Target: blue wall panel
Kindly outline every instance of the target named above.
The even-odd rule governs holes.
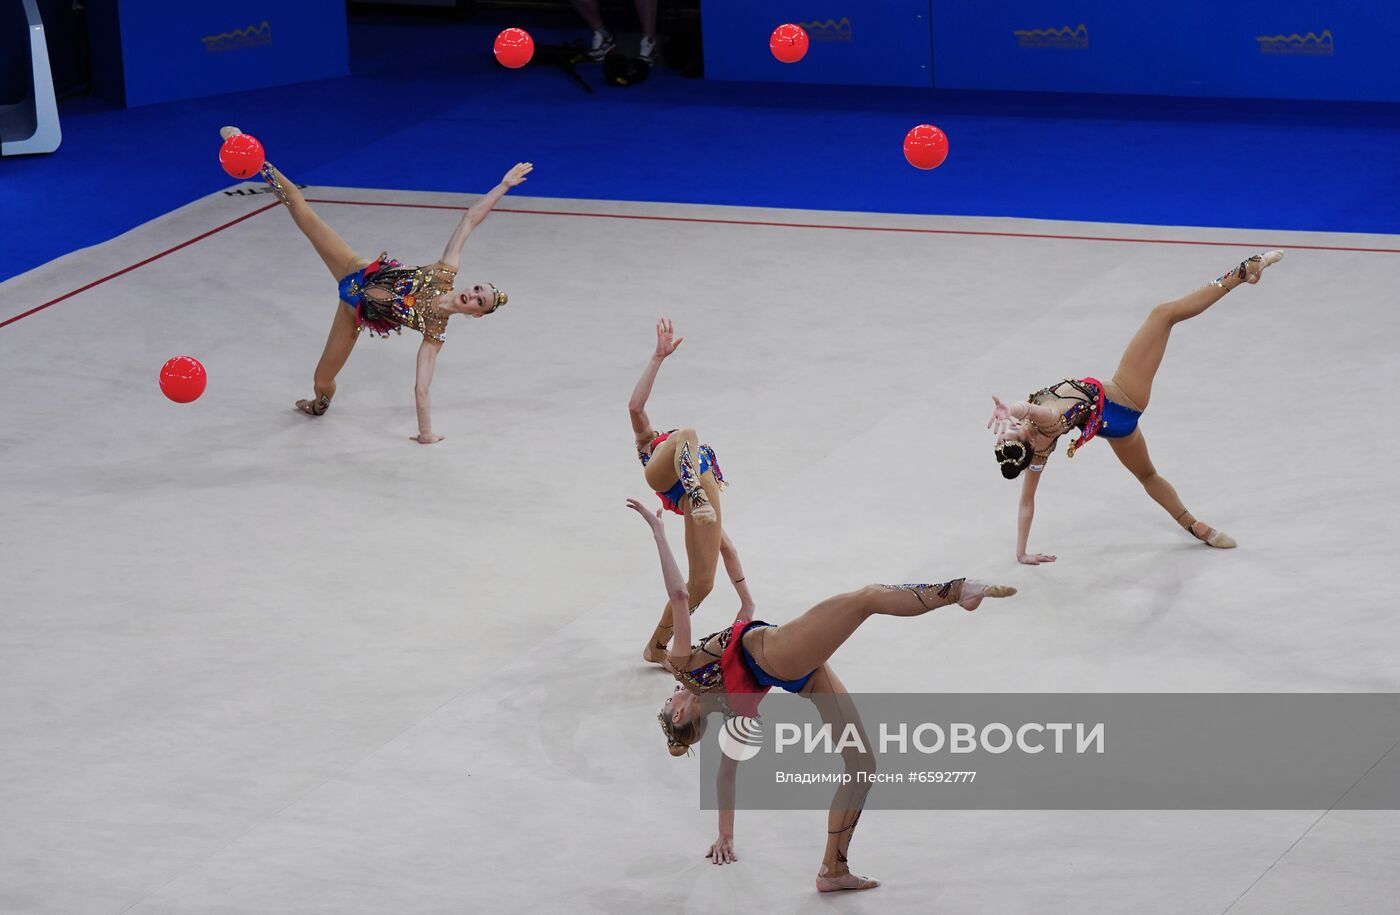
[[[347,27],[344,0],[220,0],[208,3],[183,0],[117,0],[125,104],[135,106],[346,75],[349,71]]]
[[[704,0],[703,15],[707,77],[720,79],[1000,90],[1400,102],[1400,68],[1393,48],[1400,37],[1400,0],[1174,0],[1169,4],[1126,0],[765,0]],[[768,34],[783,21],[806,25],[813,41],[807,58],[794,66],[778,63],[767,50]]]
[[[761,4],[740,0],[705,0],[702,13],[706,76],[710,79],[932,87],[932,73],[929,0],[766,0]],[[812,43],[805,59],[796,64],[783,64],[773,57],[767,44],[773,28],[789,21],[806,27]]]
[[[1265,3],[1236,0],[1175,0],[1170,4],[1099,0],[1002,0],[992,4],[967,0],[933,0],[935,85],[944,88],[1276,98],[1400,101],[1400,67],[1394,63],[1394,42],[1400,34],[1400,3],[1365,0],[1271,0]]]

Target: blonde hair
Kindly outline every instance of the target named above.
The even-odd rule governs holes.
[[[692,720],[679,725],[674,724],[670,717],[663,712],[657,716],[667,740],[668,749],[673,758],[690,754],[690,747],[701,740],[706,732],[708,716],[702,715]]]

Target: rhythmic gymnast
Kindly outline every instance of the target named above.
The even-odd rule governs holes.
[[[718,562],[721,557],[743,607],[752,612],[753,603],[737,551],[722,528],[719,492],[725,481],[712,447],[700,443],[693,427],[662,433],[653,428],[645,407],[661,365],[680,346],[685,337],[676,337],[671,320],[663,318],[656,323],[656,347],[631,395],[628,406],[638,456],[648,485],[654,490],[667,510],[683,515],[689,572],[687,587],[691,602],[689,614],[712,592]],[[674,629],[672,606],[667,602],[642,657],[651,663],[662,663]]]
[[[753,607],[741,609],[732,626],[690,644],[689,594],[666,538],[660,510],[654,514],[631,498],[626,503],[648,523],[654,535],[676,631],[673,647],[662,663],[679,683],[658,716],[672,756],[682,756],[704,736],[709,713],[754,718],[762,698],[773,685],[809,698],[835,733],[845,733],[848,725],[856,726],[867,749],[871,745],[847,691],[830,666],[828,659],[867,619],[876,614],[912,617],[952,604],[975,611],[983,599],[1015,595],[1016,588],[960,579],[938,584],[874,585],[826,599],[787,624],[777,626],[752,619]],[[850,781],[837,789],[829,811],[826,844],[815,885],[820,892],[871,889],[878,881],[849,872],[848,850],[870,785],[853,773],[874,771],[872,755],[847,747],[841,754]],[[705,857],[720,865],[738,861],[734,848],[734,782],[737,764],[726,755],[720,763],[717,777],[720,801],[718,836]]]
[[[1111,380],[1103,383],[1093,378],[1067,379],[1031,394],[1028,400],[1007,404],[994,396],[995,409],[987,425],[999,438],[994,452],[1004,478],[1013,479],[1028,468],[1021,490],[1016,551],[1019,562],[1034,565],[1056,561],[1055,555],[1028,552],[1027,543],[1034,512],[1034,499],[1043,469],[1059,437],[1073,428],[1081,432],[1067,450],[1069,457],[1096,435],[1108,439],[1120,462],[1138,479],[1150,497],[1165,509],[1186,531],[1213,548],[1229,549],[1238,545],[1229,535],[1196,519],[1182,502],[1172,485],[1156,471],[1138,422],[1149,401],[1152,384],[1162,360],[1173,326],[1201,314],[1239,284],[1258,284],[1263,270],[1282,259],[1284,252],[1275,250],[1252,256],[1211,283],[1179,299],[1157,305],[1129,343]]]
[[[534,167],[529,163],[516,164],[499,184],[466,211],[437,262],[423,267],[406,266],[382,253],[373,262],[360,256],[314,212],[298,188],[269,162],[264,165],[261,173],[338,282],[340,298],[325,347],[313,374],[314,398],[296,401],[296,408],[311,417],[325,414],[336,391],[336,377],[348,358],[362,330],[383,337],[406,328],[423,334],[416,361],[415,398],[419,432],[409,439],[426,445],[444,440],[432,430],[430,391],[437,357],[444,341],[448,319],[456,313],[479,317],[491,314],[507,302],[507,295],[488,282],[475,285],[468,290],[455,291],[453,287],[463,245],[508,190],[524,182]],[[236,127],[225,127],[219,132],[224,139],[242,132]]]

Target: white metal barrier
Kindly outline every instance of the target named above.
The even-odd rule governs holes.
[[[32,74],[30,93],[24,100],[14,105],[0,106],[0,155],[6,156],[54,152],[61,143],[61,133],[54,87],[42,20],[35,0],[21,0],[26,15]]]

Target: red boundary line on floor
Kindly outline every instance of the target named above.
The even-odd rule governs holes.
[[[975,236],[1063,240],[1078,240],[1156,244],[1219,246],[1355,252],[1400,254],[1400,249],[1291,244],[1267,244],[1232,241],[1211,241],[1098,236],[1060,235],[1054,234],[898,227],[883,227],[688,217],[515,209],[496,207],[493,212],[518,214],[562,216],[744,226],[840,230],[896,233]],[[317,199],[307,198],[310,203],[455,210],[462,211],[468,207],[459,206]]]
[[[96,286],[118,277],[191,245],[221,231],[275,207],[280,204],[275,202],[219,226],[136,263],[41,304],[22,313],[0,322],[0,329],[4,327]]]
[[[1400,249],[1294,244],[1275,245],[1244,242],[1073,235],[902,227],[887,227],[670,216],[518,209],[497,207],[495,212],[525,215],[539,215],[762,227],[839,230],[913,234],[946,235],[1180,245],[1223,246],[1266,249],[1272,247],[1299,250],[1400,254]],[[85,291],[191,245],[223,230],[276,207],[278,203],[274,202],[228,222],[139,262],[43,303],[20,314],[0,322],[2,328]],[[307,198],[308,202],[321,204],[450,210],[463,211],[465,206],[338,200]]]

